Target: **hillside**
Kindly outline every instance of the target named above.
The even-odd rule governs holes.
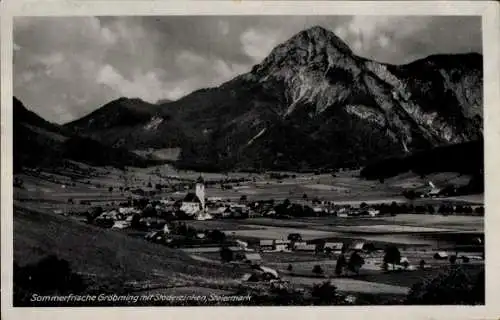
[[[205,286],[212,287],[218,283],[231,283],[231,278],[239,275],[238,271],[233,272],[229,267],[204,263],[191,258],[180,250],[170,249],[165,246],[150,243],[142,239],[137,239],[120,232],[103,229],[64,217],[15,206],[14,211],[14,262],[20,266],[38,262],[42,258],[52,255],[68,261],[72,270],[84,276],[91,292],[121,294],[141,291],[143,287],[156,288],[166,288],[174,286]]]
[[[455,172],[472,177],[465,188],[464,186],[461,191],[464,194],[484,192],[484,146],[482,140],[474,141],[434,148],[434,149],[417,152],[412,154],[398,157],[392,157],[369,164],[361,170],[360,176],[367,179],[384,179],[397,176],[405,173],[412,172],[421,176],[439,172]]]
[[[178,124],[167,115],[162,115],[162,107],[158,104],[151,104],[139,99],[129,99],[123,97],[112,101],[91,113],[75,121],[66,124],[65,127],[80,135],[93,138],[113,147],[123,146],[131,150],[142,149],[146,149],[151,147],[158,148],[162,148],[177,147],[185,142],[182,131],[178,128]]]
[[[56,124],[50,123],[25,107],[21,101],[14,97],[13,100],[13,146],[14,168],[15,172],[19,171],[23,166],[40,167],[56,167],[62,164],[66,160],[72,160],[94,165],[109,165],[120,166],[127,165],[144,166],[149,165],[147,161],[123,148],[112,148],[92,139],[78,136],[67,129]]]
[[[249,71],[215,88],[198,90],[178,100],[148,107],[141,101],[125,100],[134,106],[134,123],[109,123],[109,117],[101,118],[98,113],[109,110],[109,105],[84,118],[71,123],[67,127],[111,145],[120,145],[129,149],[168,148],[178,147],[182,149],[178,166],[207,170],[250,169],[272,169],[295,170],[357,166],[391,155],[399,155],[418,150],[475,140],[482,136],[482,56],[478,54],[436,55],[400,66],[380,63],[356,56],[346,44],[331,32],[321,27],[313,27],[297,34],[272,50],[264,60]]]

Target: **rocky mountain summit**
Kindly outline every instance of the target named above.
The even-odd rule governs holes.
[[[217,87],[198,90],[178,100],[152,105],[139,100],[122,99],[112,102],[91,114],[67,125],[67,128],[92,137],[106,144],[135,149],[181,147],[182,151],[179,166],[217,170],[240,169],[279,169],[294,170],[359,165],[385,156],[476,140],[482,137],[483,79],[482,56],[476,53],[432,56],[404,65],[385,64],[357,56],[345,43],[332,32],[318,26],[302,31],[273,49],[265,59],[249,71]],[[125,115],[126,121],[116,121],[116,109]]]

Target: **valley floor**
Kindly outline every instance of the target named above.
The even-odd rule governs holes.
[[[23,187],[14,189],[14,260],[19,266],[32,263],[51,253],[70,262],[72,269],[84,276],[96,289],[105,287],[110,292],[145,294],[163,292],[179,294],[194,292],[200,295],[212,293],[223,295],[237,292],[241,285],[241,276],[248,271],[245,267],[235,267],[220,262],[219,248],[184,248],[174,249],[130,236],[122,230],[104,229],[90,225],[72,216],[60,215],[55,212],[85,212],[90,206],[81,202],[86,200],[106,207],[126,199],[128,195],[117,190],[126,179],[138,187],[167,181],[166,174],[160,177],[155,169],[132,169],[122,172],[109,168],[94,168],[95,175],[82,178],[72,178],[68,172],[46,173],[42,177],[31,174],[20,175],[24,182]],[[278,253],[262,253],[263,264],[280,271],[283,279],[298,287],[311,287],[328,279],[341,291],[348,293],[387,294],[398,296],[405,296],[412,284],[441,272],[447,267],[447,262],[432,259],[437,250],[469,255],[475,255],[460,247],[465,235],[482,238],[484,234],[483,217],[400,214],[393,217],[355,218],[324,217],[281,220],[261,217],[242,220],[186,221],[188,225],[201,229],[218,229],[230,237],[248,242],[251,248],[258,250],[257,244],[262,239],[281,239],[292,233],[300,233],[304,240],[318,240],[351,242],[358,241],[369,242],[382,249],[389,244],[397,245],[413,267],[418,265],[421,259],[430,264],[429,270],[403,271],[389,274],[381,270],[382,252],[365,256],[366,263],[359,275],[339,278],[334,275],[336,258],[304,252]],[[249,199],[289,199],[304,202],[303,194],[307,192],[308,198],[319,197],[339,203],[357,203],[375,201],[407,201],[398,195],[403,186],[427,183],[413,176],[401,177],[381,183],[358,179],[353,172],[345,172],[336,177],[329,175],[302,175],[277,182],[262,176],[237,173],[235,177],[249,177],[251,182],[241,184],[230,190],[222,190],[212,187],[207,187],[207,196],[237,199],[246,194]],[[443,201],[471,201],[474,205],[481,200],[481,195],[451,199],[421,199],[416,202]],[[427,178],[436,181],[461,180],[459,175],[441,174]],[[180,179],[196,178],[200,173],[168,172]],[[483,261],[471,261],[465,267],[476,273],[483,266]],[[326,272],[319,278],[310,271],[318,263]],[[183,198],[185,192],[160,194],[159,197]],[[205,179],[227,177],[226,175],[204,174]],[[286,270],[291,264],[294,272]]]

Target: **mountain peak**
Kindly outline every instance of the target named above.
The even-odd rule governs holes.
[[[323,37],[327,37],[331,34],[333,34],[334,33],[330,31],[321,26],[317,25],[304,30],[303,30],[296,35],[307,35],[310,37],[318,38]]]
[[[346,57],[351,58],[353,54],[349,46],[332,32],[323,27],[317,25],[299,32],[286,41],[275,47],[267,57],[263,60],[261,64],[254,67],[253,71],[260,73],[272,70],[294,68],[298,66],[312,65],[321,66],[320,69],[325,69],[332,62]]]
[[[329,47],[334,48],[341,52],[345,54],[352,54],[352,52],[348,45],[331,31],[323,27],[317,25],[302,31],[298,33],[289,40],[289,42],[300,45],[304,46],[304,45],[308,46],[311,45],[318,46],[323,48],[327,48]]]

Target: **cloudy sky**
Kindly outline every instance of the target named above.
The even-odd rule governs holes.
[[[30,108],[49,121],[63,123],[78,118],[118,97],[138,97],[150,102],[155,102],[161,99],[177,99],[199,88],[215,86],[249,70],[254,64],[258,63],[277,45],[303,29],[316,25],[322,26],[334,32],[348,43],[356,54],[383,62],[398,64],[404,63],[436,53],[481,52],[481,17],[456,17],[308,16],[209,16],[203,17],[173,16],[169,17],[16,17],[14,23],[14,94]]]

